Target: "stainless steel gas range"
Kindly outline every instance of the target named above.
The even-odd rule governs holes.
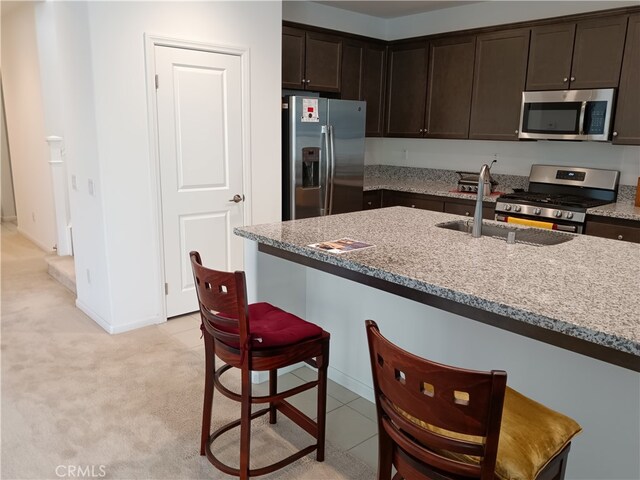
[[[496,201],[495,220],[511,223],[515,223],[576,233],[583,233],[587,209],[616,201],[620,174],[619,171],[576,167],[567,167],[547,165],[533,165],[529,175],[529,191],[501,195]]]

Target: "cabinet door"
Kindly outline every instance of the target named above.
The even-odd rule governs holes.
[[[384,112],[384,99],[386,72],[386,48],[384,45],[372,44],[368,44],[365,50],[362,97],[367,103],[366,128],[365,136],[372,137],[379,137],[383,135]]]
[[[560,90],[569,88],[570,75],[575,33],[575,24],[557,24],[532,28],[526,87],[528,91],[547,90]]]
[[[362,87],[363,77],[364,56],[365,48],[363,43],[347,40],[343,41],[342,54],[341,83],[341,99],[350,100],[362,100],[363,91]]]
[[[526,28],[498,32],[482,35],[477,37],[469,139],[517,140],[521,105],[522,92],[525,86],[530,30]]]
[[[428,88],[425,125],[425,136],[435,138],[468,138],[475,50],[475,37],[465,37],[431,42],[429,54]]]
[[[307,32],[306,37],[306,46],[305,50],[306,54],[305,66],[306,88],[308,90],[330,92],[340,92],[341,82],[342,50],[342,43],[341,38],[331,35],[313,32]]]
[[[305,32],[301,30],[284,26],[282,36],[282,84],[283,88],[298,89],[304,89],[305,85],[303,81],[304,80],[305,46]]]
[[[624,221],[616,221],[608,218],[600,220],[601,219],[595,216],[595,220],[587,219],[585,226],[585,234],[599,237],[632,242],[633,243],[640,243],[640,222]]]
[[[421,137],[423,130],[426,94],[427,66],[427,59],[428,53],[426,40],[414,43],[394,45],[389,48],[389,60],[385,131],[385,136],[408,137]]]
[[[627,24],[627,16],[620,16],[581,22],[577,23],[570,89],[617,88],[619,81]]]
[[[640,145],[640,27],[640,14],[630,16],[622,69],[613,136],[613,143],[624,144]]]
[[[382,191],[378,190],[368,191],[363,192],[363,210],[367,210],[379,208],[382,206]]]

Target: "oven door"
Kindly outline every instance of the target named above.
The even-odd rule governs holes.
[[[614,93],[614,89],[601,89],[597,90],[580,90],[529,92],[523,92],[519,134],[519,138],[528,139],[583,140],[606,141],[610,139],[611,115]]]
[[[528,226],[538,228],[554,230],[572,233],[583,233],[583,224],[581,223],[559,220],[542,220],[538,217],[533,217],[524,215],[501,213],[499,212],[495,214],[495,221]]]

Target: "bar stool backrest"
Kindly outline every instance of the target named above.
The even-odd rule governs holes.
[[[435,473],[433,477],[424,475],[418,478],[458,478],[462,476],[484,480],[494,478],[498,443],[506,385],[506,371],[485,372],[462,369],[432,362],[407,352],[393,344],[381,335],[375,322],[368,320],[366,324],[378,421],[379,434],[387,436],[389,448],[393,449],[393,459],[400,455],[411,462],[417,461]],[[464,456],[476,456],[479,460],[479,464],[467,461]],[[401,475],[401,469],[394,460],[394,464]],[[378,452],[381,456],[389,452]],[[381,450],[385,442],[381,440]]]
[[[244,271],[229,272],[219,271],[203,267],[199,252],[191,251],[190,256],[199,306],[204,327],[207,333],[225,344],[237,345],[243,348],[247,348],[250,333],[248,323],[248,308],[246,300],[246,284]],[[222,312],[224,316],[217,315]]]

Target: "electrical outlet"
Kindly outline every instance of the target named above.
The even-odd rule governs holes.
[[[72,189],[77,191],[77,182],[76,175],[71,175],[71,179]]]
[[[94,194],[94,183],[92,179],[88,179],[88,193],[93,196]]]
[[[406,149],[402,149],[402,156],[404,160],[408,160],[408,150]]]

